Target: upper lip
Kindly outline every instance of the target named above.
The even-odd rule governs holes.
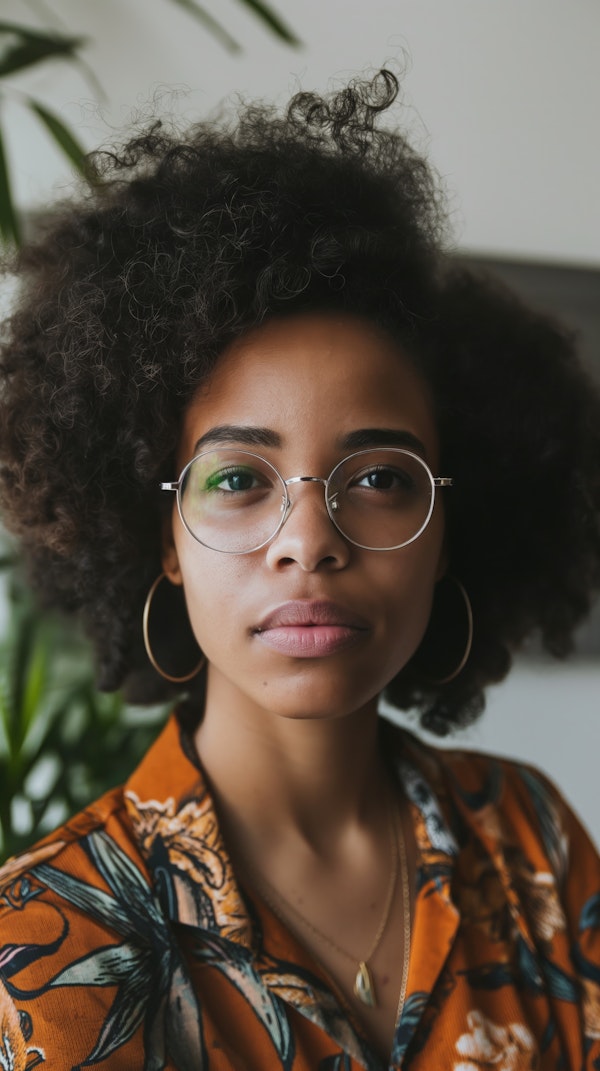
[[[259,632],[272,628],[335,625],[363,629],[368,628],[368,623],[362,616],[342,605],[328,600],[291,600],[280,605],[268,613],[259,623],[255,630]]]

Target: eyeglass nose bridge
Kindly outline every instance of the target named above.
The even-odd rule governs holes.
[[[283,515],[276,534],[278,534],[287,520],[293,507],[293,503],[289,495],[288,490],[289,485],[301,483],[319,483],[324,487],[325,497],[325,504],[327,512],[332,520],[331,513],[338,508],[336,499],[338,495],[334,495],[330,500],[328,493],[329,478],[325,478],[314,476],[294,476],[282,481],[285,488],[286,496],[284,503]]]
[[[326,488],[329,480],[324,478],[313,476],[296,476],[283,480],[286,487],[291,484],[303,482],[315,482],[323,484]]]

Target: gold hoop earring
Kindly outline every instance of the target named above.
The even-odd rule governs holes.
[[[463,584],[454,576],[447,574],[437,583],[429,621],[420,645],[413,658],[413,666],[423,683],[431,687],[437,687],[448,684],[456,678],[465,667],[471,652],[474,632],[472,607],[469,596]],[[454,638],[457,634],[455,627],[456,614],[460,609],[461,600],[464,605],[467,625],[465,646],[461,653],[452,646]],[[450,672],[444,672],[444,653],[456,661]],[[432,675],[428,670],[433,657],[442,672],[439,676]],[[450,587],[443,586],[446,581],[450,582]]]
[[[145,601],[142,620],[144,644],[149,660],[156,671],[166,680],[173,683],[184,683],[192,679],[198,674],[205,664],[206,660],[203,654],[200,661],[193,671],[183,676],[175,676],[168,673],[163,670],[157,661],[152,650],[149,635],[149,625],[151,605],[156,591],[159,585],[163,579],[168,579],[163,571],[156,579],[151,586]]]
[[[468,594],[462,582],[455,577],[447,574],[443,579],[453,582],[457,587],[462,597],[465,606],[467,621],[467,637],[464,651],[457,665],[450,673],[443,677],[432,682],[438,686],[447,684],[455,679],[463,669],[467,662],[471,652],[473,640],[473,618],[472,605]]]

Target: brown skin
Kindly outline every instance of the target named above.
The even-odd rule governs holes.
[[[417,649],[429,617],[434,586],[444,570],[444,520],[440,494],[429,527],[412,545],[390,552],[363,551],[347,542],[328,518],[321,484],[292,485],[293,508],[281,531],[266,547],[246,555],[225,555],[203,547],[184,528],[175,509],[164,543],[163,566],[170,581],[184,586],[192,628],[208,662],[206,707],[195,743],[214,792],[230,850],[244,876],[246,862],[320,929],[358,959],[367,954],[383,911],[390,866],[387,776],[377,746],[377,705],[379,693]],[[195,455],[198,437],[222,424],[269,428],[281,437],[278,446],[249,447],[275,465],[285,478],[298,474],[324,476],[349,452],[341,440],[356,429],[383,428],[412,433],[423,445],[425,459],[438,476],[439,447],[429,390],[393,339],[364,320],[337,314],[312,314],[271,321],[239,339],[223,354],[211,378],[186,412],[177,460],[180,469]],[[323,963],[382,1055],[389,1055],[401,978],[404,912],[400,880],[388,926],[372,963],[380,1006],[368,1011],[351,996],[355,965],[324,943],[288,913],[289,924]],[[349,646],[320,657],[300,658],[271,649],[255,629],[266,616],[287,600],[330,600],[362,622]],[[398,799],[398,820],[406,827],[404,802]]]

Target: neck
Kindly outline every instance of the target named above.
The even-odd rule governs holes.
[[[228,836],[258,851],[258,839],[273,846],[283,839],[294,838],[316,853],[332,854],[347,834],[379,823],[386,806],[387,780],[378,748],[378,721],[376,700],[354,712],[328,717],[287,717],[257,706],[232,690],[227,681],[211,668],[208,678],[205,713],[196,735],[196,745]]]

